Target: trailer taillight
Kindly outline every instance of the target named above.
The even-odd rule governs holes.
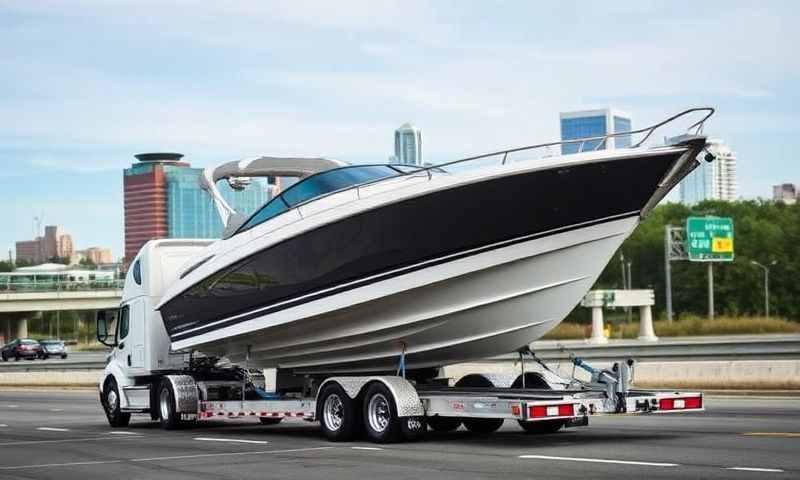
[[[529,411],[529,415],[531,418],[554,417],[574,417],[574,404],[562,404],[560,405],[539,405],[530,407]]]
[[[659,400],[659,410],[672,410],[695,409],[702,408],[702,397],[688,397],[686,398],[663,398]]]

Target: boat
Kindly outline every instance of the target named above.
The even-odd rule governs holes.
[[[321,158],[261,157],[227,164],[204,171],[203,184],[214,200],[226,226],[224,238],[210,245],[180,269],[179,279],[166,290],[157,306],[175,351],[195,351],[262,368],[277,368],[310,373],[395,371],[401,362],[407,369],[423,369],[515,352],[552,330],[573,309],[595,281],[618,248],[661,199],[702,161],[712,161],[702,129],[714,109],[695,107],[645,129],[611,135],[509,149],[432,166],[357,165]],[[215,185],[222,180],[239,189],[256,176],[292,175],[302,178],[245,219],[226,204]],[[693,115],[703,116],[684,133],[660,145],[646,145],[658,128]],[[608,139],[621,135],[644,137],[629,148],[603,149]],[[551,154],[567,143],[578,143],[577,154]]]

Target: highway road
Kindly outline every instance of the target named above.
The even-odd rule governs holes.
[[[380,446],[365,442],[332,444],[323,439],[316,426],[296,419],[276,426],[263,426],[251,419],[241,420],[241,427],[221,422],[183,431],[163,431],[143,417],[135,418],[127,429],[113,430],[108,427],[93,391],[0,391],[0,479],[161,479],[165,480],[299,478],[325,479],[376,478],[443,478],[463,480],[469,478],[644,478],[752,478],[763,479],[800,478],[800,398],[708,398],[706,413],[674,416],[594,417],[590,426],[548,435],[528,435],[510,422],[492,436],[476,436],[464,431],[447,434],[431,434],[420,442]]]

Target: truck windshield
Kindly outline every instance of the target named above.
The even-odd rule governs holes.
[[[366,166],[350,166],[322,172],[308,177],[293,185],[280,195],[274,198],[250,217],[236,233],[242,232],[261,224],[287,210],[325,194],[344,189],[353,186],[388,177],[398,175],[400,171],[388,165],[368,165]]]

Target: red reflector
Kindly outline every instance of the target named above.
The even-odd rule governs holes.
[[[511,409],[512,413],[512,415],[516,416],[520,416],[521,414],[521,409],[519,405],[512,405]]]
[[[702,397],[690,397],[685,399],[685,408],[690,409],[702,408]]]
[[[668,398],[662,398],[659,402],[659,406],[660,410],[673,410],[674,408],[674,399]]]
[[[567,416],[571,417],[574,416],[574,406],[571,404],[568,404],[564,405],[559,405],[558,412],[559,410],[559,416]]]
[[[530,409],[529,416],[533,418],[538,417],[546,417],[547,415],[547,407],[545,406],[531,406]]]

